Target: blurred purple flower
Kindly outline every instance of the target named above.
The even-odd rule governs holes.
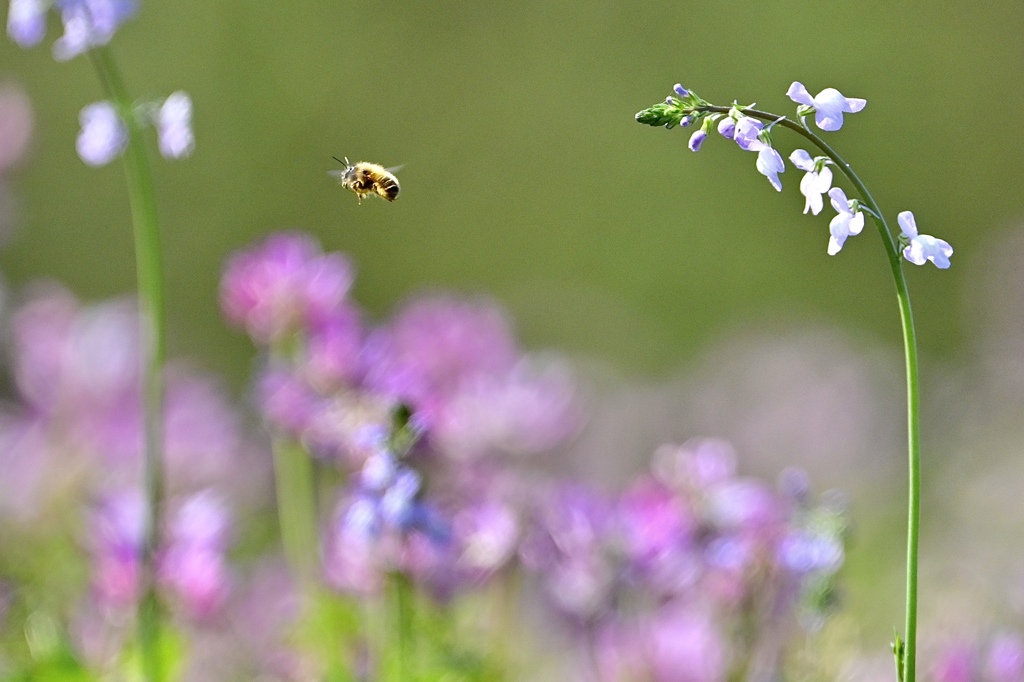
[[[133,16],[138,9],[135,0],[56,0],[55,6],[60,11],[64,28],[64,35],[54,43],[53,52],[56,60],[65,61],[96,46],[106,45],[110,41],[120,25]]]
[[[482,377],[503,376],[513,368],[518,358],[518,351],[507,320],[498,307],[486,301],[469,301],[446,297],[419,299],[409,304],[396,315],[391,324],[373,334],[368,341],[366,381],[368,388],[391,398],[409,402],[428,427],[433,426],[448,400],[469,383]]]
[[[48,4],[45,0],[11,0],[9,6],[7,30],[9,37],[22,47],[27,48],[37,45],[45,35],[45,21]]]
[[[231,581],[225,556],[230,530],[230,514],[223,501],[209,489],[188,498],[172,516],[165,542],[165,547],[160,556],[158,573],[161,583],[173,591],[189,616],[197,621],[206,620],[220,611],[225,604],[231,589]]]
[[[128,132],[127,127],[112,103],[105,101],[87,105],[80,113],[81,130],[75,143],[79,156],[87,165],[94,166],[105,165],[121,154],[128,144]]]
[[[995,638],[989,647],[985,666],[988,680],[992,682],[1019,682],[1024,679],[1024,641],[1019,635],[1008,633],[1002,633]]]
[[[320,405],[321,398],[298,377],[286,369],[273,367],[264,371],[258,379],[256,391],[256,403],[263,417],[272,425],[290,434],[300,436],[310,424]]]
[[[161,153],[165,158],[176,159],[190,156],[194,149],[195,141],[192,129],[192,102],[189,96],[184,91],[176,91],[169,96],[160,107],[157,119],[158,140]]]
[[[727,646],[715,622],[704,613],[684,607],[670,606],[659,611],[649,626],[651,664],[653,671],[653,679],[659,682],[717,682],[726,678],[728,670],[728,653]]]
[[[311,384],[325,390],[358,383],[362,375],[362,354],[363,332],[359,309],[344,302],[331,314],[311,326],[306,342],[305,354],[301,361],[303,374]]]
[[[977,665],[976,653],[973,647],[964,643],[956,643],[951,645],[932,659],[932,669],[928,678],[937,682],[976,682],[977,678],[975,673]]]
[[[303,331],[330,318],[346,298],[354,277],[352,265],[346,257],[337,253],[323,254],[318,244],[310,237],[297,233],[279,233],[269,237],[260,245],[233,255],[228,262],[221,282],[220,295],[222,310],[229,321],[244,328],[258,345],[280,343],[292,334]]]
[[[695,520],[679,498],[669,489],[655,480],[645,478],[636,482],[627,489],[620,498],[617,511],[620,520],[624,549],[629,560],[643,572],[648,572],[663,564],[678,566],[677,555],[687,552],[696,528]]]
[[[133,490],[110,494],[100,502],[91,519],[91,540],[93,564],[93,586],[96,597],[102,604],[114,608],[125,608],[134,604],[139,587],[140,575],[140,556],[144,522],[144,505],[140,492]]]

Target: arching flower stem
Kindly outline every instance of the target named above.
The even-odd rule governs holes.
[[[866,211],[875,221],[891,267],[897,294],[904,345],[907,388],[908,490],[906,592],[905,627],[901,658],[897,653],[897,663],[900,681],[916,682],[916,651],[919,531],[920,519],[920,420],[918,362],[915,330],[908,287],[902,270],[899,249],[882,212],[866,186],[843,158],[834,149],[802,123],[776,114],[744,107],[743,114],[789,129],[806,138],[832,160],[836,166],[851,182],[859,194]],[[694,112],[728,114],[733,107],[709,106],[695,107]]]

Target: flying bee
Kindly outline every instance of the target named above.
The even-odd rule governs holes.
[[[347,156],[344,161],[336,157],[332,157],[346,167],[342,170],[327,171],[333,177],[339,178],[340,185],[356,194],[360,204],[363,197],[374,194],[390,202],[397,200],[400,189],[400,185],[394,173],[402,167],[385,168],[377,164],[365,162],[350,163]]]

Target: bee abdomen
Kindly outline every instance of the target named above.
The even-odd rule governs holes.
[[[377,183],[377,193],[383,198],[389,201],[393,201],[397,199],[400,190],[399,185],[396,181],[386,178]]]

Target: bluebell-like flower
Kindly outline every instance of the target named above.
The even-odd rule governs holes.
[[[809,93],[804,85],[799,82],[793,82],[786,94],[793,101],[808,108],[805,112],[797,111],[802,115],[813,111],[815,115],[815,121],[818,127],[826,131],[837,131],[843,126],[843,113],[855,113],[860,111],[866,106],[866,100],[857,98],[846,98],[837,90],[833,88],[826,88],[813,98]]]
[[[903,249],[903,256],[910,262],[916,265],[922,265],[931,260],[939,269],[946,269],[950,267],[949,257],[953,254],[953,248],[945,241],[929,235],[922,235],[918,233],[915,217],[911,211],[904,211],[898,214],[898,222],[905,237],[909,240],[909,244]]]
[[[838,214],[830,221],[830,231],[831,235],[828,247],[828,255],[834,255],[840,251],[849,236],[858,234],[862,231],[864,224],[864,215],[859,206],[853,205],[849,202],[842,188],[834,187],[828,193],[831,199],[831,204]]]
[[[822,195],[830,190],[833,177],[832,171],[826,165],[829,161],[823,157],[815,159],[810,157],[809,153],[802,149],[797,149],[790,156],[790,161],[798,168],[807,172],[801,180],[800,191],[805,197],[805,207],[803,213],[806,214],[810,211],[813,215],[818,215],[823,207]]]
[[[191,126],[192,110],[192,103],[190,98],[184,91],[176,91],[169,96],[161,106],[156,120],[161,154],[166,158],[176,159],[189,156],[194,149],[195,141]]]
[[[44,0],[11,0],[9,6],[7,30],[9,37],[20,46],[25,48],[37,45],[45,35],[45,15],[48,5]]]
[[[707,136],[707,133],[702,128],[695,131],[691,136],[688,143],[688,147],[691,151],[695,152],[699,151],[700,148]]]
[[[87,105],[80,113],[81,130],[76,141],[76,147],[79,155],[85,163],[91,166],[103,166],[121,154],[127,144],[128,138],[127,128],[113,104],[107,101]]]
[[[679,98],[688,98],[690,93],[680,84],[678,83],[673,86],[673,90]]]
[[[65,34],[54,43],[53,50],[55,58],[60,61],[64,61],[84,52],[93,47],[107,44],[121,25],[135,14],[137,7],[135,0],[57,0],[56,7],[60,10]]]

